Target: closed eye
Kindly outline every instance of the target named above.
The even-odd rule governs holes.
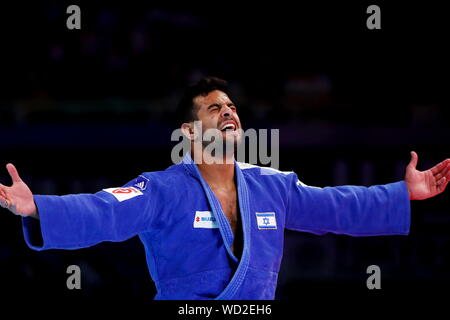
[[[220,108],[219,104],[214,104],[210,105],[207,109],[207,110],[211,110],[218,109]]]

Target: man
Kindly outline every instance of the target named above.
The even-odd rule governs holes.
[[[450,158],[422,173],[416,169],[418,156],[414,151],[403,181],[370,187],[346,186],[320,188],[307,186],[299,181],[297,174],[235,162],[232,152],[218,153],[206,152],[209,143],[198,142],[194,120],[202,121],[202,132],[213,129],[220,134],[225,145],[239,141],[241,126],[236,107],[230,99],[225,81],[209,76],[187,90],[179,106],[179,113],[183,118],[181,129],[192,142],[192,154],[188,153],[179,164],[173,165],[164,171],[144,173],[121,188],[108,188],[93,194],[54,196],[33,195],[12,164],[6,165],[13,182],[11,188],[0,184],[0,203],[14,213],[23,216],[23,229],[26,243],[35,250],[56,249],[74,249],[91,246],[103,241],[122,241],[138,234],[145,247],[148,267],[157,289],[156,299],[273,299],[282,256],[284,228],[322,234],[329,232],[360,236],[389,235],[408,235],[410,225],[410,200],[430,198],[444,191],[450,178]]]

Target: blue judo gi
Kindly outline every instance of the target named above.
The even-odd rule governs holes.
[[[396,235],[407,235],[410,227],[410,203],[406,184],[402,181],[390,184],[367,187],[355,186],[311,187],[300,182],[296,174],[235,162],[239,211],[242,221],[243,239],[243,250],[239,260],[232,252],[233,235],[230,225],[221,208],[220,203],[201,175],[197,167],[188,154],[181,162],[163,171],[144,173],[121,188],[109,188],[96,193],[59,196],[35,195],[34,199],[41,219],[23,218],[24,238],[29,247],[36,250],[55,249],[74,249],[92,246],[103,241],[123,241],[138,234],[144,245],[149,271],[157,289],[156,299],[273,299],[283,251],[284,228],[322,235],[329,232],[354,236]]]

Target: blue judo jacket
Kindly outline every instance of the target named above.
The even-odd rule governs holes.
[[[48,195],[35,195],[34,199],[39,211],[40,219],[23,218],[24,238],[29,247],[36,250],[55,249],[76,249],[91,246],[103,241],[123,241],[138,234],[145,248],[148,268],[157,289],[156,299],[273,299],[283,252],[284,229],[309,232],[321,235],[329,232],[354,236],[407,235],[410,227],[410,203],[406,184],[402,181],[390,184],[367,187],[355,186],[311,187],[300,182],[296,174],[235,162],[239,211],[241,215],[243,236],[243,249],[239,260],[232,252],[233,233],[217,198],[202,177],[197,167],[188,154],[182,162],[163,171],[144,173],[121,188],[108,188],[93,194],[82,194],[58,196]]]

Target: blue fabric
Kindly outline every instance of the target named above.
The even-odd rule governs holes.
[[[149,271],[158,291],[155,299],[273,299],[282,256],[284,228],[318,234],[330,232],[354,236],[407,235],[410,227],[410,203],[406,185],[403,181],[370,187],[346,186],[318,188],[304,185],[298,179],[296,174],[239,163],[235,165],[239,207],[242,220],[244,242],[242,254],[239,260],[232,252],[233,233],[217,199],[189,157],[185,157],[182,163],[169,167],[166,171],[144,173],[124,186],[134,188],[142,194],[120,202],[112,193],[101,191],[94,194],[84,194],[60,196],[34,195],[41,219],[23,218],[24,238],[29,247],[36,250],[55,249],[74,249],[92,246],[103,241],[123,241],[138,234],[145,247]],[[194,228],[195,211],[212,211],[220,228]],[[258,220],[256,213],[275,213],[276,229],[258,229],[265,220]],[[35,238],[37,232],[41,239]]]

